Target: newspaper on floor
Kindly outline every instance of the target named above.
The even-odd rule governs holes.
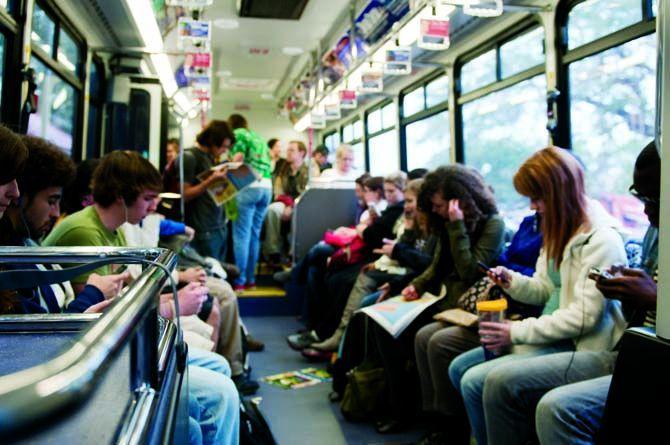
[[[359,309],[375,321],[396,339],[409,325],[414,320],[426,309],[438,301],[442,298],[426,292],[421,298],[411,301],[407,301],[401,296],[397,296],[376,304]]]
[[[326,370],[313,368],[306,368],[298,371],[294,371],[282,373],[265,377],[262,380],[272,385],[285,389],[297,389],[312,386],[324,382],[331,382],[331,376]]]

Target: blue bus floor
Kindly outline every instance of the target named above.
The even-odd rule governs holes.
[[[244,322],[252,336],[266,344],[264,352],[251,353],[249,358],[252,369],[252,377],[260,382],[260,388],[256,396],[262,397],[260,408],[271,427],[279,445],[323,444],[328,445],[353,444],[408,444],[418,441],[425,429],[417,427],[401,434],[385,435],[378,434],[371,423],[349,423],[342,417],[338,404],[329,402],[328,395],[331,390],[330,382],[300,389],[282,389],[259,380],[266,376],[306,368],[314,365],[308,362],[297,352],[290,349],[286,342],[285,337],[301,328],[301,324],[292,316],[281,317],[273,316],[264,317],[245,317]],[[325,364],[316,364],[323,369]]]

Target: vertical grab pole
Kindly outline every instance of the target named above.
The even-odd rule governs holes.
[[[186,117],[184,117],[179,126],[179,133],[180,147],[178,155],[179,157],[179,174],[180,196],[180,218],[181,222],[185,222],[185,208],[184,185],[184,178],[183,155],[185,147],[184,144],[184,140],[183,123]]]
[[[656,140],[662,161],[661,178],[659,259],[658,297],[657,304],[657,324],[656,328],[657,336],[666,340],[670,340],[670,173],[667,169],[670,165],[670,142],[665,136],[670,134],[670,116],[668,106],[670,102],[670,92],[668,88],[670,84],[670,46],[667,41],[670,36],[670,1],[662,1],[658,3],[657,30],[658,57],[657,74],[657,129]]]

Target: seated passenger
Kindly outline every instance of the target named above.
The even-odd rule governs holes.
[[[310,347],[323,351],[335,351],[337,348],[354,311],[360,307],[363,298],[379,289],[384,294],[380,299],[400,291],[406,283],[424,270],[431,263],[434,248],[436,244],[436,238],[428,233],[426,219],[417,211],[416,206],[417,199],[422,180],[415,180],[409,182],[405,192],[403,223],[399,228],[395,240],[384,239],[384,245],[375,252],[383,255],[379,259],[364,266],[358,276],[349,296],[339,324],[335,332],[328,338],[322,342],[314,343]]]
[[[74,177],[75,171],[74,163],[59,149],[45,140],[30,136],[20,137],[30,153],[23,171],[16,180],[22,193],[21,199],[7,209],[6,217],[0,223],[0,230],[7,236],[3,245],[30,246],[37,246],[42,238],[49,232],[60,215],[60,202],[63,186],[67,185]],[[71,284],[67,282],[20,290],[21,313],[100,312],[107,306],[118,293],[129,274],[99,275],[94,273],[89,276],[83,289],[75,296]],[[15,265],[22,270],[28,267],[43,270],[53,267],[49,265],[23,265]]]
[[[161,176],[153,166],[136,152],[114,151],[105,156],[96,170],[93,179],[93,190],[94,204],[65,218],[46,238],[44,244],[48,246],[107,246],[126,247],[126,241],[119,228],[125,222],[138,225],[147,214],[156,210],[157,197],[162,185]],[[220,443],[235,444],[238,440],[238,430],[230,431],[239,425],[239,398],[232,381],[220,372],[223,367],[230,369],[224,358],[207,351],[189,348],[189,395],[196,398],[197,404],[188,404],[200,408],[199,412],[189,412],[190,416],[200,422],[204,443]],[[198,312],[207,294],[207,288],[197,283],[191,283],[181,290],[178,296],[181,315],[190,315]],[[176,315],[171,293],[160,296],[160,314],[171,319]],[[86,280],[86,275],[72,279],[76,289],[82,287]],[[111,272],[111,266],[104,266],[100,272]],[[198,367],[210,367],[210,373]]]
[[[483,274],[478,267],[478,262],[489,263],[502,252],[504,233],[504,222],[498,214],[494,196],[479,174],[465,166],[456,164],[438,168],[426,176],[420,191],[418,203],[421,209],[430,215],[430,221],[440,239],[431,265],[401,291],[406,300],[416,300],[427,291],[438,295],[441,284],[446,287],[446,297],[425,311],[411,323],[396,340],[376,323],[369,324],[385,373],[388,387],[389,410],[388,417],[378,423],[377,430],[382,433],[392,432],[405,425],[408,417],[414,413],[419,391],[416,377],[408,371],[407,363],[414,360],[414,337],[420,328],[432,321],[433,315],[442,310],[455,307],[458,298]]]
[[[267,146],[268,145],[271,161],[271,167],[273,178],[273,182],[277,173],[282,170],[283,166],[286,161],[284,157],[281,156],[281,143],[279,139],[275,138],[272,138],[268,140]]]
[[[577,160],[565,150],[553,146],[538,151],[528,158],[514,176],[514,187],[521,194],[530,198],[531,208],[540,214],[543,247],[538,259],[534,276],[528,277],[499,265],[487,273],[493,281],[505,289],[513,299],[529,304],[545,305],[543,316],[508,322],[479,322],[479,331],[482,344],[492,356],[488,360],[483,348],[479,347],[454,358],[449,368],[449,376],[455,388],[461,392],[474,436],[480,445],[487,444],[487,420],[484,413],[483,396],[486,378],[497,368],[516,365],[526,369],[526,361],[533,357],[564,351],[608,351],[615,345],[623,331],[625,324],[619,303],[605,299],[588,275],[592,267],[606,268],[613,264],[626,262],[626,255],[618,224],[599,204],[586,196],[584,188],[584,174]],[[515,344],[510,354],[503,354]]]
[[[433,322],[420,329],[415,338],[414,348],[421,389],[423,410],[431,414],[434,421],[431,430],[422,443],[440,443],[450,441],[454,443],[469,441],[469,430],[461,397],[448,378],[443,377],[448,374],[449,365],[459,354],[479,346],[479,337],[475,328],[467,328],[442,322]],[[528,276],[533,275],[542,240],[539,228],[539,216],[535,214],[524,218],[507,249],[492,264],[504,266]],[[489,277],[483,277],[472,286],[467,292],[475,291],[488,293],[492,283]],[[478,301],[483,295],[475,294]]]
[[[325,183],[333,181],[352,181],[361,174],[356,171],[354,164],[355,159],[353,150],[351,146],[346,144],[341,144],[336,151],[336,162],[335,167],[328,168],[322,171],[318,177],[311,177],[310,180],[314,180],[317,183]]]
[[[273,178],[273,187],[274,201],[269,205],[265,220],[265,238],[263,244],[263,255],[272,265],[277,266],[281,263],[281,256],[283,251],[282,224],[290,223],[295,199],[304,192],[308,179],[307,167],[304,162],[307,150],[304,144],[300,141],[291,141],[287,147],[286,156],[286,161]]]
[[[320,176],[323,171],[332,168],[332,164],[328,162],[329,150],[325,145],[321,144],[316,147],[312,153],[312,158],[310,162],[309,173],[311,178],[316,178]]]
[[[379,217],[383,211],[387,208],[389,202],[385,199],[384,188],[384,177],[370,177],[364,181],[364,199],[366,208],[361,215],[357,227],[361,225],[361,231],[363,230],[373,222],[375,218]]]
[[[486,379],[484,389],[484,407],[489,444],[521,444],[532,440],[534,418],[540,444],[594,444],[599,429],[617,355],[615,351],[605,348],[598,350],[584,350],[580,347],[578,351],[553,354],[509,364],[494,369]],[[632,313],[639,316],[632,319],[628,326],[655,326],[656,290],[655,280],[658,264],[658,238],[661,161],[655,143],[651,142],[641,152],[636,160],[631,190],[644,204],[644,210],[651,224],[644,238],[641,269],[611,268],[612,279],[599,279],[594,286],[608,299],[622,300],[624,308],[633,309]],[[582,338],[578,346],[586,339]]]

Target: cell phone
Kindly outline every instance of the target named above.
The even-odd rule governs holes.
[[[592,267],[589,272],[588,274],[588,278],[597,281],[602,278],[605,279],[610,279],[614,278],[612,274],[611,274],[607,271],[594,267]]]
[[[128,267],[128,265],[127,264],[123,264],[116,268],[117,269],[113,272],[116,274],[120,274],[124,272]]]
[[[492,270],[492,268],[486,264],[480,261],[477,262],[478,266],[482,272],[487,273]],[[507,278],[503,275],[499,274],[495,274],[496,276],[501,282],[506,283],[508,282]]]

